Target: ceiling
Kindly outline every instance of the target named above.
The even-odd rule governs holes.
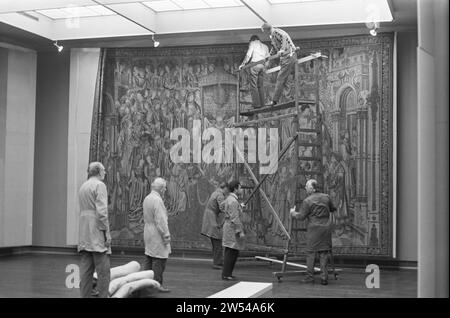
[[[258,30],[264,20],[295,33],[294,38],[324,37],[324,33],[331,36],[365,32],[369,22],[380,22],[380,31],[416,27],[417,22],[416,1],[406,0],[145,0],[1,0],[0,5],[0,40],[19,45],[26,42],[28,48],[41,49],[51,47],[52,41],[57,40],[70,47],[115,46],[148,46],[152,44],[151,35],[155,34],[161,45],[193,45],[213,43],[231,43],[246,42],[251,34]]]

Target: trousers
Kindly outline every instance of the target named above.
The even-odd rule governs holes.
[[[273,98],[273,102],[278,103],[282,92],[287,81],[289,76],[294,69],[294,68],[296,61],[296,56],[295,54],[291,57],[280,58],[280,70],[277,76],[275,88]]]
[[[224,263],[222,271],[222,277],[231,277],[237,260],[239,254],[239,250],[226,247],[225,246],[224,255]]]
[[[162,287],[163,283],[163,275],[166,265],[167,259],[153,257],[146,255],[145,256],[143,270],[153,270],[154,274],[154,280],[158,281],[161,285]]]
[[[316,252],[319,256],[320,268],[321,272],[320,277],[321,275],[321,279],[328,280],[328,260],[330,256],[330,251],[326,250],[322,251],[314,252],[308,252],[307,255],[306,259],[307,267],[307,275],[308,277],[313,278],[314,274],[314,269],[316,256]]]
[[[222,240],[213,238],[212,237],[210,238],[211,242],[213,255],[213,265],[222,266],[223,264],[223,255]]]
[[[80,293],[82,298],[90,298],[91,296],[93,285],[93,275],[96,271],[98,276],[97,285],[97,289],[99,293],[98,297],[103,298],[107,298],[108,296],[110,279],[110,256],[105,252],[102,253],[98,252],[80,251],[81,256],[80,269]]]
[[[252,99],[253,107],[255,108],[260,107],[265,105],[264,84],[264,64],[259,64],[250,68],[250,88]]]

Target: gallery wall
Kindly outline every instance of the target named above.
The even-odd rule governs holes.
[[[39,52],[37,58],[36,119],[35,144],[34,179],[33,228],[33,245],[42,246],[65,246],[66,225],[67,179],[67,169],[68,165],[67,146],[68,127],[69,75],[70,52],[63,52],[59,54],[52,52]]]
[[[35,138],[36,72],[36,52],[31,50],[0,43],[0,184],[0,247],[11,246],[24,246],[32,244],[33,201],[33,175]]]
[[[404,32],[397,35],[397,68],[398,72],[397,91],[398,100],[397,107],[397,220],[397,253],[399,259],[412,261],[417,260],[417,243],[418,237],[417,230],[417,202],[411,198],[416,198],[418,193],[417,168],[417,159],[418,139],[417,122],[418,118],[417,107],[417,54],[416,50],[417,46],[417,33],[413,32]]]

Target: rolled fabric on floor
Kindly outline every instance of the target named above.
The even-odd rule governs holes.
[[[147,279],[143,279],[124,284],[120,289],[111,296],[111,298],[125,298],[129,297],[132,293],[138,290],[146,288],[156,288],[154,289],[160,288],[160,284],[156,281],[155,280],[146,278]]]
[[[110,281],[111,281],[117,278],[125,276],[132,273],[140,271],[141,266],[140,265],[137,261],[132,261],[128,263],[120,266],[114,267],[110,269]],[[93,276],[94,276],[94,279],[98,279],[96,271]]]
[[[135,272],[122,277],[117,278],[111,281],[109,287],[109,295],[112,295],[124,285],[131,282],[143,279],[153,279],[154,277],[154,272],[151,270],[147,270],[145,271]]]

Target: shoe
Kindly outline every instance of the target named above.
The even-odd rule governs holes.
[[[231,281],[235,280],[235,278],[231,276],[227,277],[222,276],[222,280]]]
[[[93,297],[97,297],[99,295],[99,291],[94,288],[93,290],[92,288],[91,295]]]
[[[166,293],[170,292],[171,290],[166,288],[162,286],[158,289],[159,292]]]
[[[302,281],[300,282],[305,283],[314,283],[314,278],[309,277],[302,279]]]
[[[321,279],[321,284],[324,285],[328,285],[328,280],[324,279]]]
[[[268,105],[268,106],[272,106],[270,107],[276,106],[278,102],[274,101],[271,101]]]
[[[220,271],[223,267],[219,265],[213,265],[212,268],[215,269],[219,270],[220,268]]]

